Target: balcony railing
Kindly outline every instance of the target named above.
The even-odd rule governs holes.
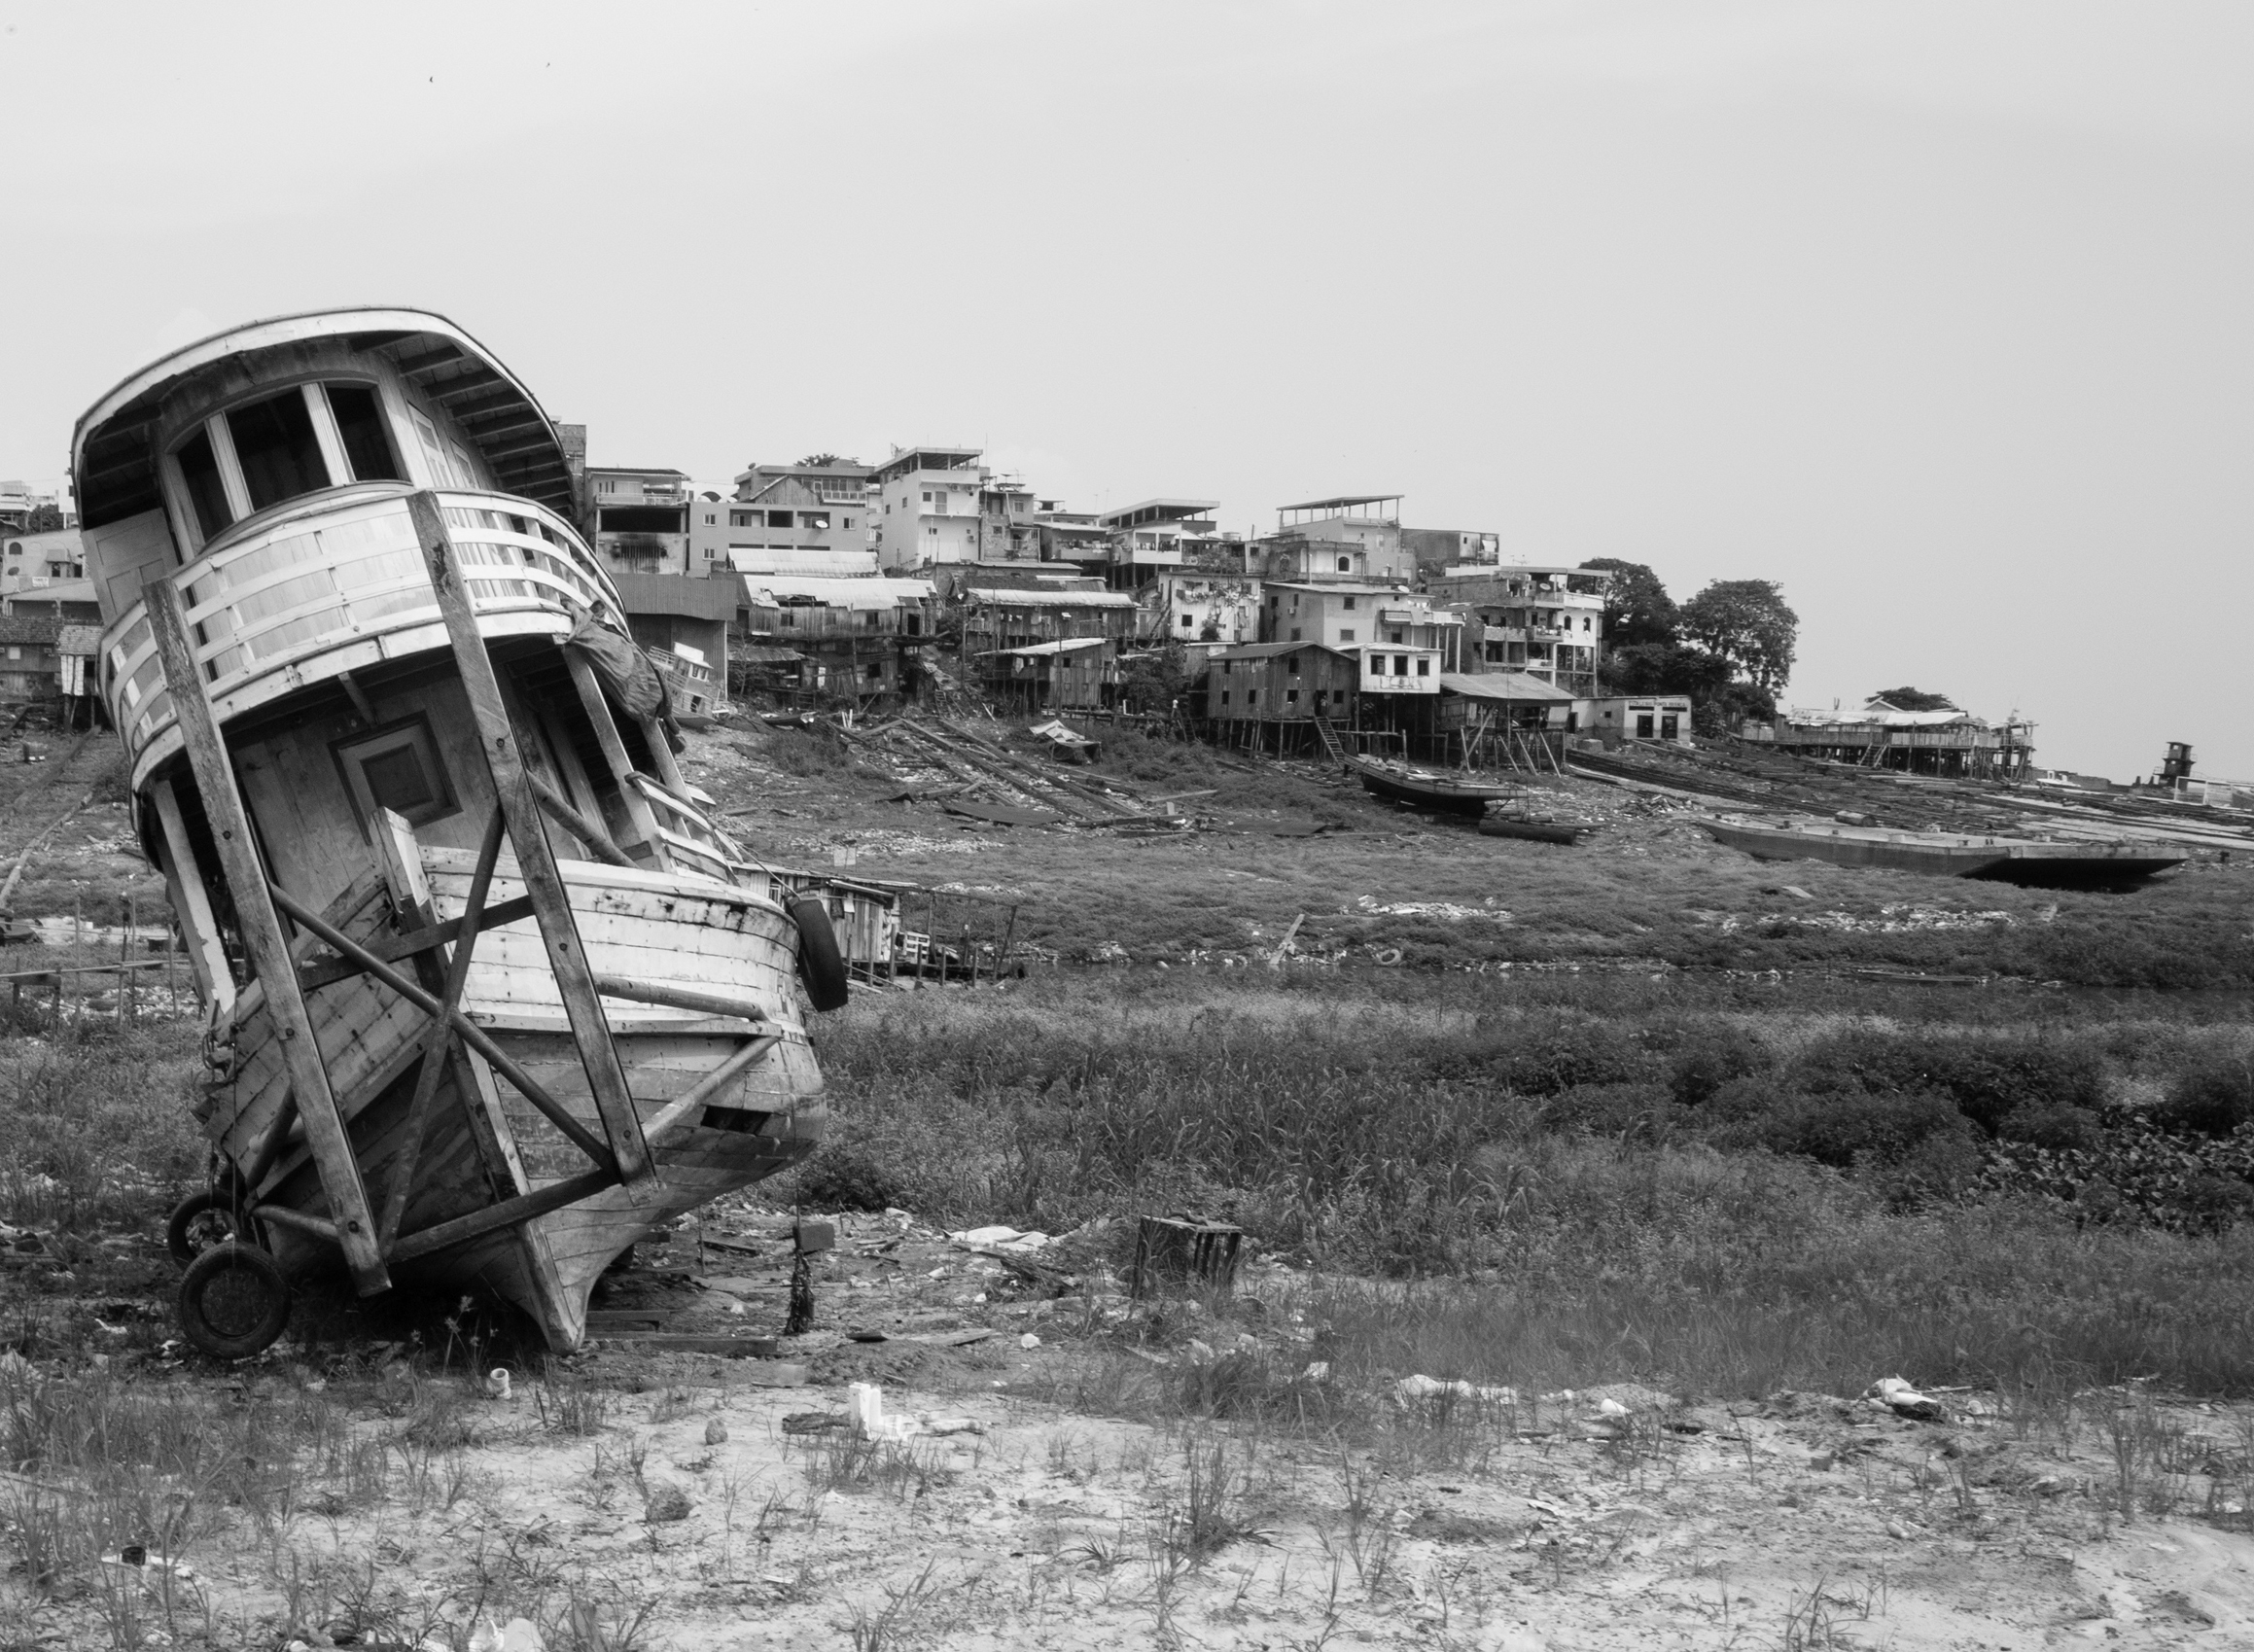
[[[402,490],[375,495],[357,488],[346,498],[315,496],[300,509],[217,546],[166,578],[183,593],[194,657],[222,721],[315,681],[448,645]],[[628,629],[615,587],[577,533],[557,515],[517,496],[448,489],[438,493],[485,635],[563,633],[588,613],[622,631]],[[102,638],[102,692],[132,756],[136,777],[177,746],[174,715],[144,606],[137,603],[109,627]]]

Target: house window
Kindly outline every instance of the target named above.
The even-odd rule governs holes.
[[[1343,597],[1343,609],[1347,612],[1355,612],[1356,605],[1356,598],[1350,594]]]
[[[1229,675],[1233,674],[1233,661],[1225,659],[1221,662],[1221,667],[1223,675]]]
[[[850,515],[843,517],[843,529],[850,532],[854,527],[854,518]]]
[[[1351,572],[1351,559],[1347,556],[1342,555],[1336,558],[1336,570],[1341,573]]]
[[[1219,692],[1219,703],[1224,706],[1229,705],[1230,697],[1229,690],[1224,689]]]
[[[1648,739],[1653,735],[1654,717],[1648,713],[1638,713],[1636,720],[1636,738]]]
[[[1259,691],[1255,689],[1248,689],[1246,697],[1246,703],[1249,708],[1257,705]]]
[[[882,679],[882,663],[872,662],[866,668],[865,674],[866,678],[873,681]]]
[[[1286,688],[1285,693],[1285,701],[1286,705],[1298,703],[1300,691],[1296,688]]]
[[[1403,644],[1405,640],[1405,634],[1403,630],[1396,629],[1389,632],[1389,642],[1396,646]]]
[[[1341,643],[1352,644],[1356,640],[1356,628],[1347,627],[1339,629],[1338,638]]]
[[[790,529],[793,524],[793,513],[789,510],[768,510],[766,514],[766,525],[771,528],[779,528]]]
[[[729,515],[729,526],[734,527],[743,527],[754,526],[754,512],[735,510],[730,510]]]
[[[1394,660],[1394,676],[1404,676],[1408,675],[1409,668],[1407,656],[1395,655]]]
[[[1287,659],[1287,671],[1294,676],[1300,672],[1300,660],[1298,655],[1294,654]]]
[[[929,490],[923,490],[921,497],[922,503],[928,505],[933,502],[933,493]]]
[[[334,743],[331,748],[364,829],[371,826],[379,809],[391,809],[416,826],[452,815],[459,809],[427,719],[418,716],[353,738]]]
[[[1180,626],[1183,628],[1190,628],[1193,624],[1193,616],[1188,614],[1183,614],[1180,617]]]
[[[1430,659],[1420,657],[1416,663],[1416,674],[1420,677],[1429,677]]]
[[[1661,732],[1660,736],[1663,740],[1672,741],[1677,740],[1679,726],[1677,714],[1664,714],[1660,719]]]
[[[1291,627],[1289,641],[1296,643],[1302,640],[1302,627]]]

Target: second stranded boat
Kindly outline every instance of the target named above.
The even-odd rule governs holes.
[[[1847,867],[1875,867],[1991,880],[2037,887],[2114,887],[2131,884],[2180,864],[2189,858],[2189,850],[2146,842],[2058,842],[1967,834],[1899,831],[1813,821],[1725,815],[1697,817],[1697,823],[1721,844],[1767,861],[1813,859]]]
[[[521,1307],[558,1350],[581,1340],[588,1288],[607,1264],[656,1224],[780,1169],[810,1151],[824,1117],[794,975],[819,1009],[842,1004],[845,982],[822,902],[784,886],[714,826],[674,761],[655,670],[632,641],[614,582],[572,524],[573,475],[554,428],[530,392],[467,333],[429,312],[364,308],[264,321],[205,339],[134,373],[77,425],[71,460],[88,565],[103,612],[100,688],[127,752],[139,833],[168,885],[213,1027],[199,1114],[221,1170],[173,1221],[184,1325],[207,1352],[241,1354],[271,1343],[287,1318],[286,1277],[340,1261],[363,1295],[413,1281],[492,1293]]]

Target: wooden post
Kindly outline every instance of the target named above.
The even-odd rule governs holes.
[[[253,970],[262,986],[326,1199],[353,1283],[364,1296],[388,1289],[390,1282],[376,1243],[374,1220],[344,1122],[337,1107],[248,815],[190,643],[184,601],[171,578],[158,578],[144,587],[145,605],[190,762],[212,828]]]
[[[426,489],[409,497],[410,513],[453,650],[527,896],[532,900],[551,968],[620,1179],[630,1188],[654,1177],[654,1168],[576,927],[568,896],[541,820],[541,812],[439,501]]]

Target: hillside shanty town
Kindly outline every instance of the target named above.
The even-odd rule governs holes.
[[[899,1],[580,9],[14,7],[2,21],[18,239],[1,336],[0,759],[0,1652],[2198,1652],[2254,1648],[2254,781],[2242,678],[2254,347],[2254,8],[1652,4]]]

